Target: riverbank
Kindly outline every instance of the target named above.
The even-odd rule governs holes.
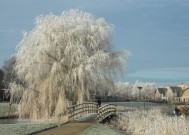
[[[9,112],[9,103],[7,102],[0,102],[0,116],[1,118],[6,117],[7,117],[7,116]],[[16,104],[12,104],[10,112],[11,117],[16,117],[17,106],[19,105]]]
[[[40,131],[45,129],[54,127],[58,124],[50,123],[33,123],[27,124],[23,123],[25,124],[0,124],[0,135],[26,135],[30,134],[34,132]]]
[[[30,123],[20,124],[22,123],[16,124],[0,124],[0,127],[1,135],[26,135],[43,130],[57,126],[59,125],[56,123],[52,124],[52,123],[44,123],[37,122],[39,123]],[[160,108],[166,112],[173,112],[172,109],[174,109],[174,106],[166,104],[147,103],[146,102],[138,104],[137,102],[112,102],[113,104],[117,104],[118,106],[117,105],[118,112],[124,113],[129,111],[127,110],[133,111],[138,109],[145,110],[151,109],[154,108]],[[123,132],[111,127],[111,126],[100,124],[95,124],[97,123],[86,126],[88,127],[81,129],[83,130],[79,130],[73,134],[84,135],[123,135],[127,134]],[[78,128],[80,129],[81,127],[76,125],[76,127],[70,127],[69,131],[68,133],[74,129]],[[64,135],[66,135],[65,132]],[[54,131],[53,134],[55,133]]]
[[[115,128],[112,127],[105,124],[94,124],[96,125],[92,125],[92,126],[77,134],[75,135],[127,135],[126,132],[124,132]]]

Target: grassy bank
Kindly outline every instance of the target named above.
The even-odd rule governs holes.
[[[6,116],[6,115],[9,111],[9,103],[7,103],[1,102],[0,105],[0,117],[2,117]],[[12,104],[11,109],[11,113],[13,113],[17,111],[17,104]]]
[[[126,133],[119,130],[117,130],[113,128],[110,127],[110,126],[102,124],[96,124],[94,125],[89,128],[88,128],[82,132],[76,135],[126,135]]]
[[[48,123],[42,123],[38,124],[36,123],[34,124],[0,124],[0,135],[25,135],[30,134],[34,132],[40,131],[48,128],[56,126],[56,124]]]

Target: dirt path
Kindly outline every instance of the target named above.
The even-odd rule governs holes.
[[[86,129],[95,124],[96,124],[96,121],[92,120],[93,121],[77,122],[76,121],[65,124],[59,127],[54,128],[49,130],[44,131],[40,133],[34,135],[74,135],[81,132]]]

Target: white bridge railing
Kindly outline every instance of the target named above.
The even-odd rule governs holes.
[[[98,108],[97,105],[97,103],[91,102],[85,102],[83,103],[74,105],[68,108],[68,121],[72,121],[78,118],[87,114],[94,113],[98,114],[97,115],[96,119],[98,123],[99,122],[100,122],[104,119],[112,115],[116,115],[117,106],[113,104],[106,104]]]
[[[74,105],[68,108],[68,120],[71,121],[84,115],[91,113],[97,113],[97,103],[91,102],[85,102],[83,103]]]
[[[98,122],[100,122],[106,118],[113,115],[116,115],[117,105],[111,104],[106,104],[104,105],[99,108],[98,107],[97,121]]]

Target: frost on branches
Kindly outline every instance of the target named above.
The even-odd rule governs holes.
[[[11,83],[10,86],[11,98],[11,102],[18,102],[19,104],[18,112],[20,118],[41,119],[45,119],[54,116],[66,114],[67,101],[73,101],[73,103],[79,103],[85,101],[90,101],[90,94],[95,92],[97,86],[107,90],[111,90],[114,84],[113,79],[117,71],[121,71],[124,69],[125,59],[127,55],[127,52],[116,52],[112,50],[112,40],[111,25],[107,24],[103,18],[95,19],[92,14],[80,11],[76,9],[64,12],[59,16],[54,15],[52,14],[44,16],[37,16],[34,29],[24,35],[23,39],[18,46],[17,59],[15,69],[18,77],[20,81]]]

